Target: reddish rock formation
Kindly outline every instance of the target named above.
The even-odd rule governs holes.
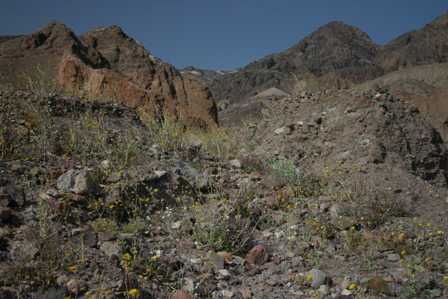
[[[217,113],[215,104],[209,92],[198,83],[184,78],[174,67],[155,58],[140,44],[128,36],[117,26],[92,31],[79,38],[65,25],[58,23],[52,23],[41,30],[30,35],[6,40],[0,44],[0,74],[3,82],[26,83],[29,78],[42,82],[42,77],[46,77],[47,81],[55,81],[63,90],[79,96],[95,99],[103,99],[122,103],[137,110],[143,119],[149,120],[170,117],[181,121],[187,125],[205,128],[217,126]]]

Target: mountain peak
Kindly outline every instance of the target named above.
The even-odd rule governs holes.
[[[111,36],[125,38],[129,38],[129,37],[121,27],[117,25],[110,25],[112,26],[105,27],[101,27],[88,32],[84,35],[100,35],[98,34]]]
[[[347,40],[348,39],[360,39],[374,43],[368,34],[357,27],[352,25],[347,24],[341,21],[332,21],[321,27],[307,37],[311,38],[315,37],[319,38],[323,35],[329,38],[335,38]]]
[[[38,32],[42,32],[46,34],[47,35],[54,33],[58,35],[62,34],[65,35],[74,35],[73,31],[67,26],[63,23],[58,21],[52,21],[38,31]]]

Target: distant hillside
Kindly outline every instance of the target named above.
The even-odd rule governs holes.
[[[403,35],[382,47],[375,44],[366,33],[355,27],[347,25],[341,22],[332,22],[320,28],[286,51],[270,55],[251,63],[237,72],[225,75],[221,77],[210,85],[212,92],[217,99],[233,102],[248,98],[271,87],[276,87],[289,92],[304,90],[338,89],[345,88],[376,78],[392,71],[412,66],[446,62],[448,55],[448,14],[444,14],[423,28]]]
[[[194,80],[197,80],[203,83],[208,84],[209,84],[215,80],[221,79],[220,78],[225,75],[233,73],[236,71],[220,70],[213,70],[201,69],[191,66],[190,66],[180,70],[181,74],[184,76]]]

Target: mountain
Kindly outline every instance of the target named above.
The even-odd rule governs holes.
[[[333,86],[344,87],[353,83],[361,82],[379,75],[383,72],[374,62],[379,48],[366,33],[352,26],[347,25],[341,22],[331,22],[305,38],[300,42],[284,52],[270,55],[252,63],[235,73],[226,75],[210,86],[218,100],[228,100],[232,101],[254,95],[255,92],[261,92],[271,87],[276,87],[289,92],[294,91],[297,87],[310,88],[317,84],[329,87]]]
[[[355,27],[347,25],[341,22],[332,22],[320,28],[286,51],[270,55],[251,63],[237,72],[223,76],[210,85],[212,92],[217,99],[233,102],[248,98],[271,87],[279,88],[290,93],[305,90],[342,89],[379,77],[390,72],[408,67],[447,62],[448,56],[448,13],[439,17],[421,29],[404,34],[383,46],[376,45],[366,33]]]
[[[217,126],[216,108],[209,91],[198,83],[182,76],[174,67],[154,57],[141,45],[116,26],[94,30],[79,37],[63,24],[55,22],[32,34],[5,40],[0,44],[0,77],[4,77],[4,82],[19,84],[38,83],[53,84],[69,93],[83,97],[119,102],[137,110],[142,118],[149,121],[169,117],[181,120],[188,125],[203,127]]]
[[[445,13],[421,29],[406,33],[386,44],[381,50],[377,59],[378,62],[386,72],[394,71],[405,67],[429,64],[448,62],[448,13]]]

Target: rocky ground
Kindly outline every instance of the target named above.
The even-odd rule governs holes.
[[[322,27],[287,51],[265,57],[236,72],[218,72],[190,68],[180,71],[156,58],[118,27],[98,28],[79,37],[61,23],[52,23],[31,35],[0,38],[0,299],[21,298],[221,298],[225,299],[294,298],[448,298],[448,185],[448,163],[446,106],[446,38],[447,18],[445,14],[421,29],[402,36],[381,48],[360,30],[336,21]],[[204,84],[209,86],[219,102],[217,106]]]
[[[0,298],[393,298],[443,298],[448,296],[447,231],[447,191],[446,186],[447,150],[441,138],[415,108],[407,106],[384,90],[342,91],[330,95],[305,93],[281,99],[265,99],[259,113],[237,127],[206,132],[188,129],[168,121],[161,125],[144,125],[135,111],[120,105],[81,100],[77,98],[1,88],[0,115],[2,126],[0,134]]]

